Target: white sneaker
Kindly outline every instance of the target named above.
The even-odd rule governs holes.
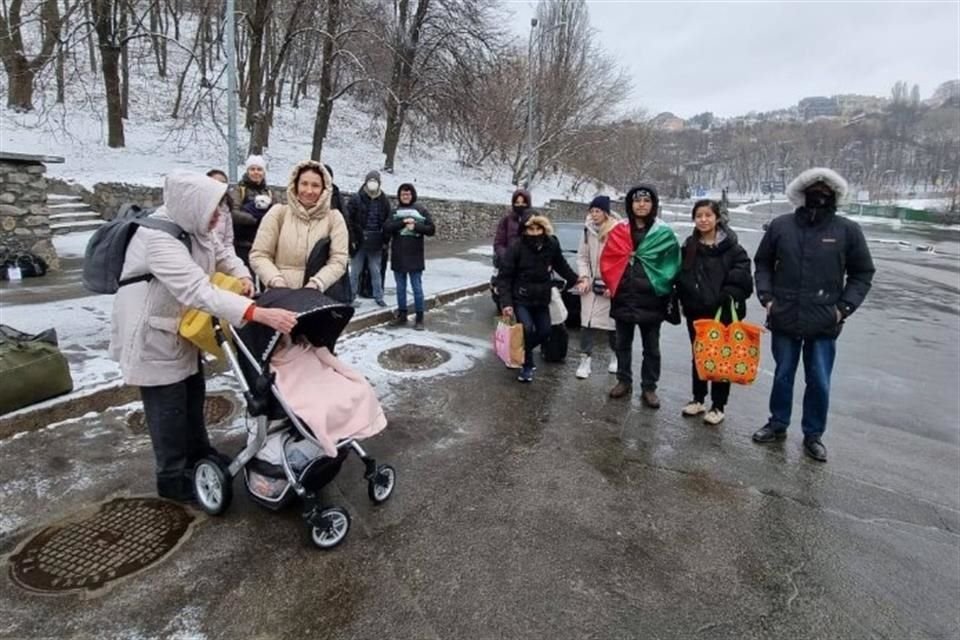
[[[609,362],[608,367],[608,373],[612,374],[616,374],[618,369],[618,361],[616,355],[612,355]]]
[[[585,379],[589,377],[591,372],[591,357],[586,355],[581,355],[581,359],[580,363],[576,372],[576,377],[579,379]]]
[[[724,421],[724,414],[722,411],[715,408],[711,408],[705,415],[703,419],[706,424],[713,425],[717,425]]]
[[[706,411],[706,407],[701,403],[696,401],[692,401],[685,406],[684,406],[681,412],[683,416],[694,416],[702,414]]]

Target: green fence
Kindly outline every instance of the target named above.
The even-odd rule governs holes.
[[[906,221],[948,224],[955,224],[960,222],[960,214],[944,212],[921,210],[899,206],[887,205],[871,205],[849,204],[844,209],[847,214],[854,217],[858,215],[896,219]]]

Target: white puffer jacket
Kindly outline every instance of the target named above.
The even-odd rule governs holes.
[[[250,277],[249,271],[231,250],[215,240],[209,229],[211,218],[226,190],[226,185],[200,174],[179,173],[166,176],[164,187],[164,205],[152,216],[172,220],[191,236],[191,252],[180,240],[161,230],[139,228],[128,245],[121,279],[151,272],[155,279],[124,286],[116,293],[112,319],[111,356],[119,362],[124,381],[129,385],[150,386],[174,384],[198,372],[198,348],[180,337],[178,331],[180,318],[187,308],[198,308],[237,326],[243,325],[243,314],[252,301],[239,295],[213,287],[209,277],[217,271],[238,277]]]

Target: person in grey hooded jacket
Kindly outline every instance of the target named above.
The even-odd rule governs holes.
[[[209,442],[203,416],[205,385],[199,349],[179,335],[180,318],[188,308],[197,308],[237,326],[253,320],[288,334],[296,322],[296,315],[286,310],[260,308],[246,297],[212,286],[210,276],[217,271],[241,278],[247,295],[254,291],[249,271],[235,253],[213,238],[227,185],[201,174],[181,173],[167,176],[164,186],[164,204],[152,216],[175,223],[190,236],[190,247],[165,231],[140,226],[132,236],[126,251],[121,280],[148,274],[153,277],[120,287],[115,297],[112,320],[111,354],[119,363],[124,383],[140,387],[145,418],[155,454],[157,491],[160,496],[184,502],[193,499],[192,468],[199,459],[215,453]]]

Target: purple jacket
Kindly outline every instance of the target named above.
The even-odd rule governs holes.
[[[530,207],[519,216],[511,208],[498,224],[493,244],[495,265],[497,265],[513,242],[521,235],[523,224],[534,213]],[[531,202],[530,193],[523,189],[518,189],[512,194],[511,203],[515,201],[517,195],[523,195],[529,206]]]

